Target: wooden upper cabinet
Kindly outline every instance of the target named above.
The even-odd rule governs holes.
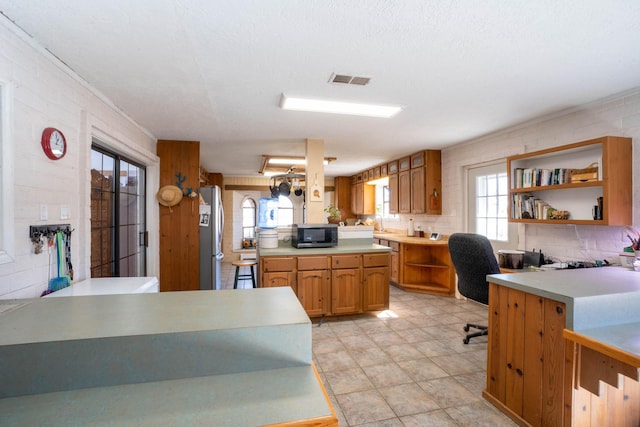
[[[389,175],[396,174],[398,173],[398,162],[399,161],[395,160],[390,162],[387,164],[387,171]]]
[[[405,170],[398,173],[398,213],[411,213],[411,195],[412,191],[411,184],[411,170]]]
[[[388,164],[384,164],[380,166],[380,177],[384,177],[388,176]]]
[[[389,175],[389,212],[393,214],[399,213],[399,177],[397,173]]]
[[[335,183],[334,203],[335,207],[339,209],[342,215],[342,218],[351,218],[354,214],[352,208],[352,189],[353,191],[352,177],[336,177],[334,181]]]
[[[441,155],[440,150],[425,150],[411,156],[411,213],[418,214],[440,215],[442,211]]]
[[[381,176],[380,166],[378,166],[373,169],[373,179],[376,180],[380,178]]]
[[[411,158],[409,155],[408,157],[402,158],[398,160],[398,168],[399,172],[409,170],[411,167]]]

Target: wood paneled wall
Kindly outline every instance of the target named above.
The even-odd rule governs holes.
[[[180,204],[171,208],[160,206],[160,291],[199,290],[199,200],[183,197]],[[160,186],[178,184],[178,173],[185,179],[181,184],[184,194],[189,187],[193,190],[199,189],[199,141],[180,141],[158,140],[157,145],[157,154],[160,158]]]

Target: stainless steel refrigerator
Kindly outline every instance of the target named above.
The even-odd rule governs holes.
[[[221,262],[224,256],[222,252],[222,239],[224,224],[224,215],[222,203],[221,190],[219,186],[205,186],[200,189],[200,193],[206,204],[200,206],[199,228],[200,236],[200,290],[217,290],[221,289],[220,273],[221,271]]]

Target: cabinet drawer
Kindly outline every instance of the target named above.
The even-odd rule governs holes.
[[[298,270],[324,270],[329,268],[329,258],[326,256],[311,256],[309,257],[298,257]]]
[[[389,266],[390,262],[390,256],[388,252],[383,254],[363,254],[363,267],[382,267]]]
[[[357,268],[361,267],[360,266],[360,261],[361,255],[357,254],[358,255],[344,255],[332,256],[332,263],[331,265],[332,269]]]
[[[295,258],[291,257],[267,257],[261,259],[262,265],[265,272],[287,271],[291,271],[295,270]]]
[[[389,247],[391,247],[393,252],[399,252],[400,248],[400,243],[398,242],[390,241]]]

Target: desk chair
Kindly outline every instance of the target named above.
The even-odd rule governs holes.
[[[464,296],[470,299],[486,305],[488,304],[488,283],[485,275],[501,273],[490,242],[486,237],[477,234],[465,233],[454,233],[448,240],[449,251],[458,277],[458,291]],[[479,330],[468,334],[462,341],[468,345],[470,338],[489,334],[487,326],[467,323],[463,330],[467,332],[472,328]]]

